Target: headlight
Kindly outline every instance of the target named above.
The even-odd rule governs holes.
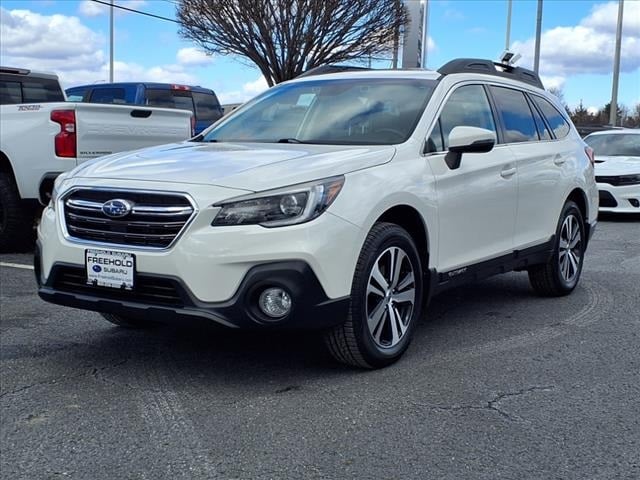
[[[328,208],[338,195],[344,183],[344,176],[339,176],[315,182],[288,187],[281,189],[253,194],[215,205],[221,208],[212,222],[212,226],[249,225],[256,224],[266,227],[277,227],[302,223],[312,220],[324,212]]]
[[[618,179],[618,185],[620,186],[635,185],[640,184],[640,174],[633,174],[631,175],[627,175],[619,176]]]

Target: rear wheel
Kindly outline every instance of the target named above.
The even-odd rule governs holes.
[[[100,315],[106,320],[118,326],[131,329],[141,329],[154,327],[156,324],[150,321],[137,319],[125,316],[118,315],[110,313],[101,313]]]
[[[574,201],[568,201],[563,208],[557,228],[554,254],[548,263],[530,267],[528,271],[531,286],[540,296],[562,296],[571,293],[577,285],[582,271],[586,241],[586,234],[582,212]]]
[[[379,223],[373,227],[366,240],[359,258],[352,285],[350,312],[346,322],[325,333],[325,342],[332,356],[340,362],[363,368],[378,368],[386,366],[398,360],[408,347],[419,316],[422,303],[422,269],[419,255],[413,240],[405,230],[395,224]]]
[[[36,209],[29,205],[28,203],[21,200],[16,186],[12,179],[5,171],[0,174],[0,253],[23,251],[27,250],[33,247],[35,238],[34,219]]]

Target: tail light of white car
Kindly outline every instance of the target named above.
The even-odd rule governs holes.
[[[594,151],[591,147],[587,146],[585,148],[585,152],[590,161],[592,165],[595,165],[595,156]]]
[[[50,115],[50,119],[54,122],[60,124],[60,133],[57,134],[54,139],[55,151],[56,156],[66,158],[73,158],[77,156],[76,147],[76,119],[74,110],[53,110]]]

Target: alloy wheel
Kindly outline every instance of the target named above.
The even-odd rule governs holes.
[[[582,235],[578,219],[573,215],[568,215],[563,222],[560,233],[558,259],[559,263],[560,273],[564,281],[568,283],[572,283],[579,273],[582,254]]]
[[[392,348],[399,343],[407,331],[414,311],[416,296],[416,291],[414,267],[405,251],[396,246],[385,249],[378,257],[374,263],[368,280],[366,296],[366,309],[368,328],[376,345],[382,348]]]

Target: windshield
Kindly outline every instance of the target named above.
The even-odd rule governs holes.
[[[385,145],[402,143],[410,137],[434,89],[436,82],[431,80],[407,79],[361,79],[350,79],[306,81],[278,86],[271,89],[225,121],[206,133],[203,141],[229,142],[233,141],[283,143],[304,143],[350,145]]]
[[[635,156],[640,157],[640,134],[601,134],[597,135],[590,135],[583,140],[594,150],[596,156]]]

